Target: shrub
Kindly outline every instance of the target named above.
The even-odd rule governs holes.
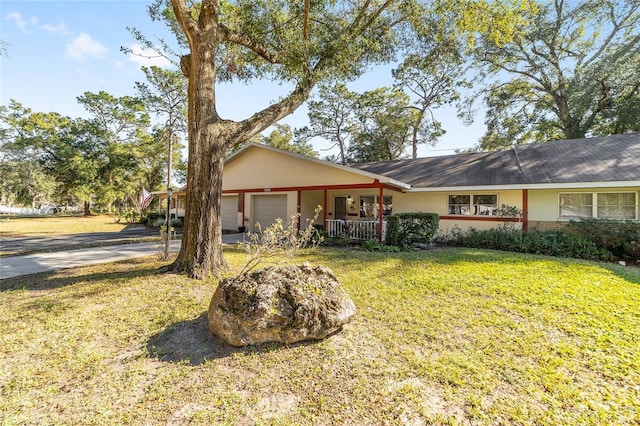
[[[599,247],[608,251],[618,258],[623,259],[640,260],[640,223],[632,221],[618,221],[606,219],[596,219],[589,218],[576,221],[571,221],[569,227],[571,231],[588,239],[594,243]]]
[[[607,261],[613,260],[614,256],[608,251],[600,247],[585,237],[566,231],[525,231],[500,227],[486,230],[478,230],[471,228],[466,232],[456,228],[449,234],[438,237],[438,242],[450,245],[490,249],[576,258]]]
[[[387,244],[401,247],[405,246],[409,246],[413,243],[430,243],[438,229],[439,221],[439,216],[435,213],[429,213],[418,212],[414,213],[400,213],[387,217],[387,226],[385,240]]]

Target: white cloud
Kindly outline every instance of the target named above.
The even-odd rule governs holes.
[[[128,54],[129,61],[133,62],[140,66],[144,66],[149,67],[154,65],[163,68],[168,68],[172,67],[171,61],[164,57],[159,55],[157,52],[150,48],[144,49],[138,44],[135,44],[128,47],[131,49],[131,53]]]
[[[37,18],[33,17],[27,20],[22,17],[21,13],[17,12],[12,12],[5,15],[5,20],[13,21],[17,27],[21,30],[25,31],[29,24],[37,24]]]
[[[88,58],[100,59],[104,57],[107,50],[103,45],[98,42],[93,40],[89,34],[81,33],[68,44],[65,53],[66,56],[76,60],[76,61],[81,62]]]
[[[61,34],[66,36],[70,36],[73,35],[73,32],[69,30],[64,22],[60,22],[59,24],[55,25],[50,24],[46,24],[42,25],[42,29],[50,33],[55,34]]]

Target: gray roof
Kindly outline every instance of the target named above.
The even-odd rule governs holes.
[[[460,154],[454,155],[358,164],[351,166],[358,169],[385,176],[409,184],[414,188],[521,185],[535,184],[640,181],[640,133],[580,139],[564,140],[518,146],[514,149],[494,152]]]

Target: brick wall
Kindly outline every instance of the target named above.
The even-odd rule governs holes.
[[[564,229],[568,226],[569,222],[547,221],[529,221],[529,225],[528,230],[538,230],[542,231],[551,230],[560,230]]]

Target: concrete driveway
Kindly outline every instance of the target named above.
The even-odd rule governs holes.
[[[163,246],[159,241],[152,242],[121,244],[70,250],[62,250],[29,254],[16,256],[0,257],[0,279],[6,279],[21,276],[57,270],[118,261],[130,258],[152,256],[160,253]],[[231,245],[243,240],[243,234],[229,234],[223,236],[223,244]],[[174,240],[171,245],[171,251],[176,253],[180,248],[181,240]]]
[[[64,234],[18,237],[6,237],[0,238],[0,253],[7,255],[60,250],[66,248],[73,248],[86,247],[94,245],[120,244],[138,241],[155,237],[159,237],[159,231],[141,226],[131,226],[119,232],[100,232],[77,234]]]

